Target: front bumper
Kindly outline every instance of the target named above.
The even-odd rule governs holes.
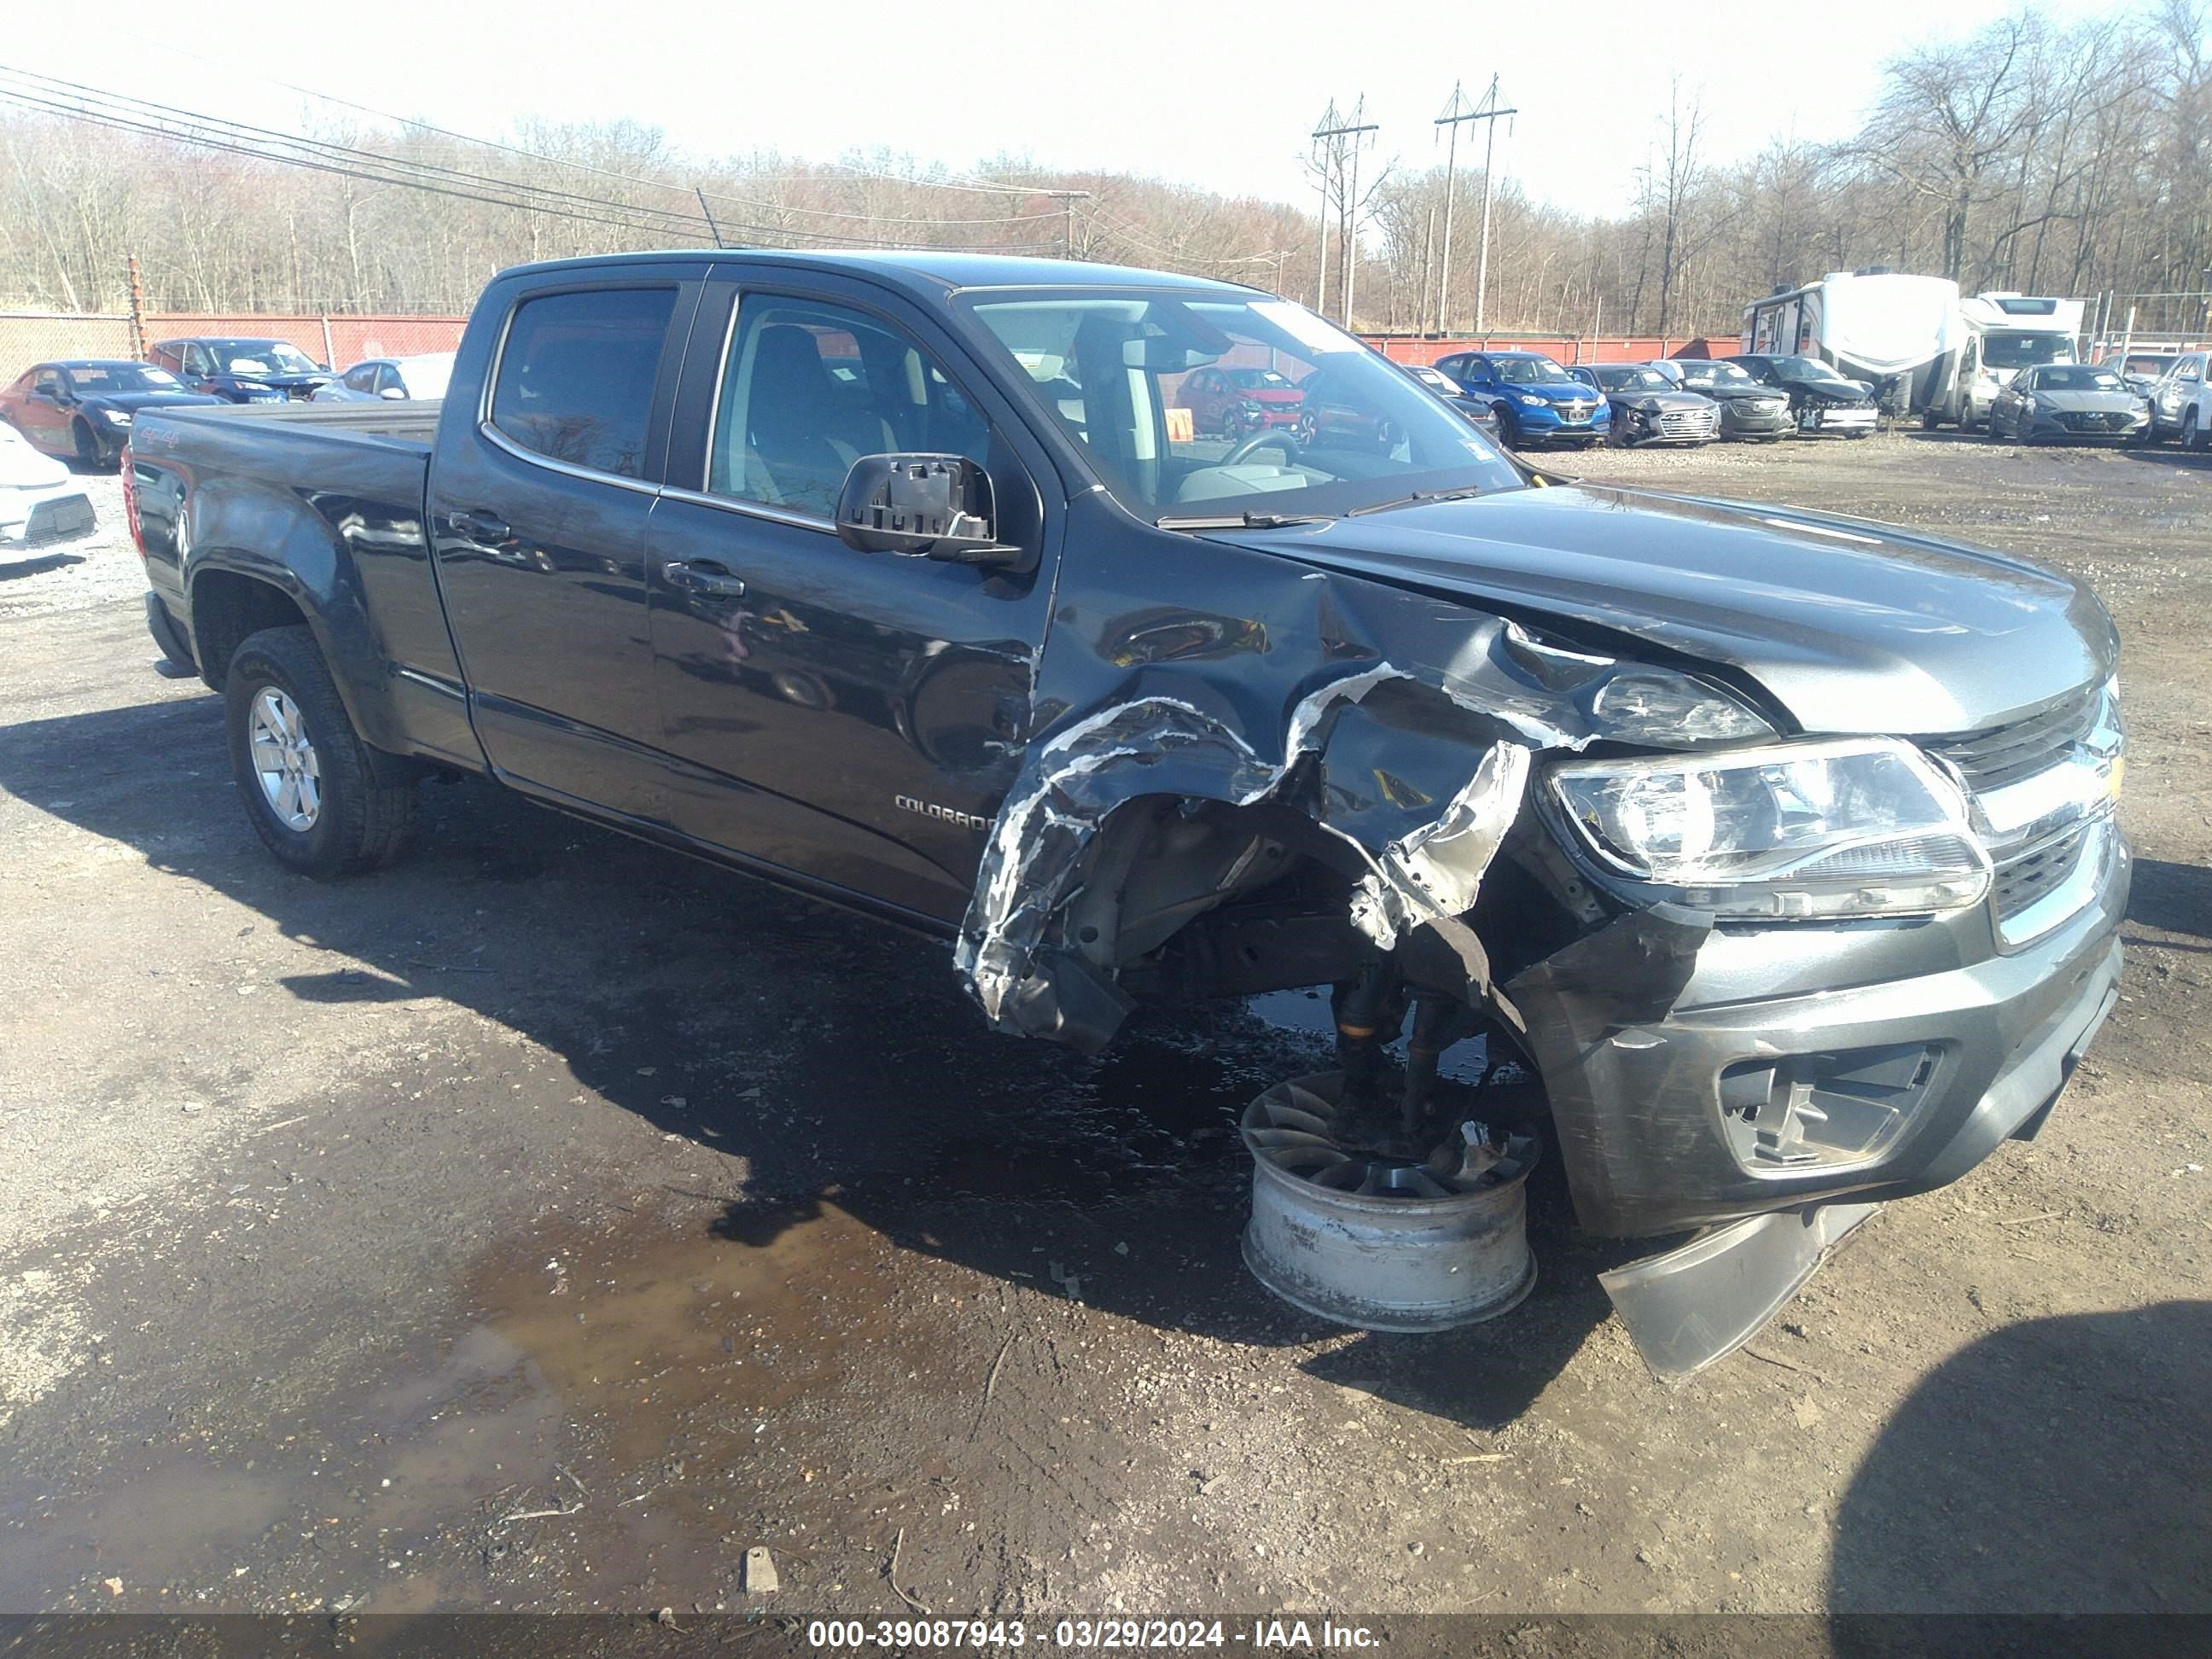
[[[1580,1218],[1591,1231],[1623,1237],[1698,1229],[1685,1243],[1601,1276],[1646,1363],[1662,1375],[1685,1375],[1715,1361],[1752,1336],[1820,1266],[1831,1249],[1888,1200],[1931,1190],[1960,1178],[2008,1138],[2033,1139],[2118,999],[2130,861],[2117,828],[2107,817],[2087,836],[2075,878],[2094,890],[2091,901],[2027,946],[2002,955],[1988,904],[1964,917],[1898,924],[1705,933],[1660,915],[1632,915],[1532,970],[1509,988],[1528,1022]],[[1843,1121],[1881,1121],[1869,1156],[1839,1165],[1760,1164],[1792,1132],[1785,1121],[1761,1134],[1742,1119],[1743,1076],[1795,1073],[1809,1103],[1823,1069],[1842,1079]],[[1670,1008],[1622,1006],[1612,988],[1654,981],[1681,987]],[[1917,957],[1930,971],[1899,974],[1898,957]],[[1780,995],[1756,994],[1777,978],[1789,981]],[[1786,1120],[1799,1095],[1778,1093]],[[1815,1108],[1819,1133],[1833,1121]]]
[[[1557,405],[1547,404],[1534,406],[1516,403],[1510,404],[1513,420],[1523,441],[1531,444],[1564,443],[1590,444],[1604,441],[1609,435],[1611,419],[1609,406],[1600,401],[1588,414],[1577,418],[1565,413]]]
[[[1797,431],[1804,433],[1826,432],[1870,432],[1878,428],[1880,410],[1870,403],[1863,404],[1808,404],[1798,411],[1796,422]]]
[[[82,489],[70,483],[33,489],[0,489],[0,548],[30,550],[89,536],[96,531],[96,515],[89,498]]]
[[[1794,428],[1793,418],[1786,403],[1768,413],[1754,413],[1737,404],[1723,404],[1719,434],[1724,439],[1772,438],[1785,435]]]
[[[2131,418],[2123,427],[2101,424],[2094,428],[2070,424],[2062,414],[2039,410],[2031,419],[2026,436],[2031,442],[2123,443],[2142,441],[2149,434],[2150,420],[2148,410]]]
[[[2109,817],[2084,835],[2073,875],[2081,906],[2029,943],[2001,940],[1990,902],[1954,915],[1827,925],[1681,927],[1653,912],[1632,914],[1538,965],[1508,988],[1528,1023],[1582,1224],[1607,1237],[1649,1237],[1841,1199],[1877,1202],[1930,1190],[1956,1179],[2051,1103],[2113,993],[2129,880],[2128,852]]]

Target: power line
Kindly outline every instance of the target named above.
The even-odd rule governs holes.
[[[0,73],[29,87],[0,85],[0,99],[45,113],[266,161],[523,210],[664,236],[700,227],[720,232],[710,217],[604,198],[379,153],[329,141],[301,137],[3,65]],[[886,239],[852,236],[794,227],[742,223],[730,228],[771,243],[794,238],[839,246],[884,247]],[[1045,251],[1050,243],[954,244],[909,240],[892,246],[1019,252]]]
[[[698,188],[599,167],[589,163],[556,157],[369,106],[337,95],[264,76],[255,77],[289,91],[400,125],[527,159],[623,181],[677,191]],[[800,207],[718,191],[703,193],[714,199],[821,216],[870,220],[876,222],[975,225],[1026,222],[1058,216],[1058,210],[1044,213],[975,219],[904,218]],[[1022,195],[1060,193],[1024,186],[943,181],[878,172],[844,162],[827,161],[817,165],[921,187]],[[759,182],[812,181],[802,173],[787,179],[765,179]],[[185,53],[210,63],[217,61],[198,52]]]

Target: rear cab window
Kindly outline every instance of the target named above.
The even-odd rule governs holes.
[[[674,283],[544,293],[522,299],[511,315],[500,349],[487,416],[489,426],[514,447],[554,462],[621,478],[642,479],[655,385],[678,291]]]

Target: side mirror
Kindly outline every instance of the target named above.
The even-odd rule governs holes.
[[[1021,550],[1000,545],[995,538],[993,490],[988,473],[967,457],[950,454],[901,453],[863,456],[850,467],[836,506],[836,528],[842,541],[859,551],[895,553],[975,564],[1008,564],[1022,559]]]
[[[381,390],[379,395],[381,398],[391,400],[405,400],[409,395],[404,389],[398,386],[388,386]]]

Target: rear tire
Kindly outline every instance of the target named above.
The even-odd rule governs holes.
[[[330,879],[389,864],[404,851],[416,817],[416,772],[410,763],[368,747],[356,733],[309,628],[297,625],[265,629],[248,636],[232,656],[225,684],[226,725],[234,775],[252,826],[271,854],[288,868],[319,879]]]

